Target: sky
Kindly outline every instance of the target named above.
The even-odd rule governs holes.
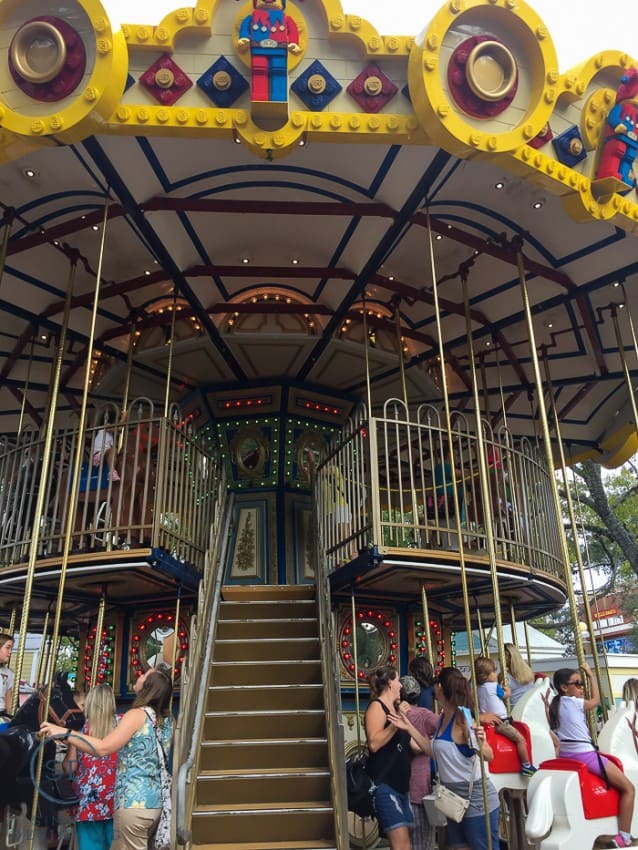
[[[620,49],[638,60],[638,2],[634,0],[607,0],[597,5],[601,11],[592,21],[591,5],[578,0],[532,0],[529,4],[543,20],[550,32],[558,53],[560,71],[564,71],[595,53],[607,49]],[[422,30],[433,16],[444,4],[444,0],[353,0],[341,0],[345,12],[366,18],[383,34],[415,35]],[[190,4],[181,0],[134,0],[101,0],[114,26],[122,22],[156,24],[168,12]]]

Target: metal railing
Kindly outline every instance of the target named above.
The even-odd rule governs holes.
[[[330,447],[317,472],[317,499],[320,543],[330,571],[351,560],[359,550],[373,544],[384,547],[459,550],[453,493],[455,477],[465,548],[479,552],[486,549],[486,531],[480,484],[476,425],[461,413],[452,413],[451,445],[441,412],[431,405],[422,405],[412,415],[401,400],[391,399],[385,403],[382,416],[367,418],[364,410],[351,420]],[[526,438],[516,441],[505,427],[494,433],[488,422],[479,421],[487,457],[489,494],[497,558],[559,577],[563,575],[558,526],[551,497],[551,484],[542,451]]]
[[[191,622],[191,650],[184,675],[179,714],[175,737],[174,771],[175,825],[177,844],[187,845],[191,839],[190,824],[195,788],[191,773],[199,748],[202,724],[206,708],[210,666],[228,544],[230,540],[229,526],[232,513],[233,496],[227,497],[226,482],[222,479],[219,483],[219,496],[215,504],[215,514],[210,531],[210,545],[206,555],[206,563],[199,591],[197,610]]]
[[[168,418],[156,415],[152,401],[138,398],[130,407],[127,418],[118,417],[116,407],[109,405],[101,411],[93,424],[81,434],[74,425],[57,429],[54,436],[50,472],[45,481],[41,477],[44,446],[42,437],[35,432],[25,430],[13,444],[6,439],[0,440],[0,566],[23,562],[28,558],[35,523],[39,523],[38,557],[53,557],[62,552],[69,523],[72,553],[90,550],[102,551],[148,547],[162,549],[202,571],[220,474],[220,463],[201,437],[193,433],[175,406],[170,409]],[[82,443],[82,462],[78,500],[73,517],[69,518],[70,492],[77,441]],[[35,517],[36,497],[40,488],[45,488],[44,511],[41,517]]]

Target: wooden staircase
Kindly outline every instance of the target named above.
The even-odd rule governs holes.
[[[220,605],[209,681],[207,706],[198,761],[195,800],[192,815],[192,847],[207,850],[332,850],[336,847],[318,632],[314,587],[300,586],[241,587],[224,587]]]

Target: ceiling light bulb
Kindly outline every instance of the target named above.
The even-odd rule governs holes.
[[[505,184],[503,181],[499,181],[495,184],[494,188],[497,190],[500,190],[504,188]]]
[[[242,264],[249,264],[250,260],[248,257],[242,257],[241,260]]]
[[[91,229],[96,232],[99,231],[99,225],[95,224],[93,224]]]
[[[37,172],[33,169],[28,167],[23,170],[23,173],[27,178],[32,179],[35,177]]]
[[[443,238],[441,234],[437,234],[435,237],[436,240],[439,241]]]
[[[300,263],[300,262],[299,258],[295,257],[294,256],[291,260],[292,265],[296,265]]]
[[[544,203],[541,199],[536,201],[532,203],[532,208],[536,210],[540,209],[543,207]]]

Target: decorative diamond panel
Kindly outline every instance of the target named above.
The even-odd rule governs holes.
[[[291,88],[309,110],[316,111],[321,111],[342,91],[342,87],[320,61],[316,60],[292,84]]]
[[[573,125],[558,136],[553,138],[552,142],[556,155],[560,162],[570,167],[587,158],[587,152],[579,130],[576,125]]]
[[[398,90],[397,86],[384,74],[376,64],[371,63],[348,85],[347,91],[364,112],[377,113],[394,97]]]
[[[164,105],[172,105],[194,84],[169,55],[165,54],[159,57],[141,77],[140,82],[153,96],[158,102]]]
[[[197,81],[197,85],[218,108],[229,108],[249,88],[249,83],[224,56],[220,56],[202,75]]]

